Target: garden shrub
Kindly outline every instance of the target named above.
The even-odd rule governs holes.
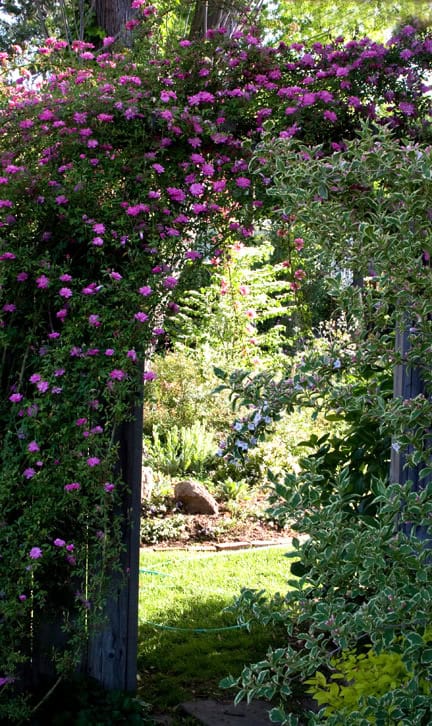
[[[297,683],[307,683],[319,671],[326,673],[342,655],[368,646],[382,668],[393,651],[407,674],[386,689],[368,695],[348,714],[340,698],[332,714],[307,712],[308,724],[360,724],[367,723],[428,724],[432,717],[430,696],[424,685],[429,682],[432,650],[424,635],[431,618],[430,525],[432,513],[430,473],[430,370],[427,364],[431,342],[430,309],[430,234],[431,184],[430,153],[421,145],[399,143],[390,131],[363,126],[358,138],[333,155],[321,158],[322,149],[271,140],[268,149],[273,156],[274,188],[284,212],[293,216],[293,238],[300,223],[304,234],[314,235],[333,257],[339,270],[355,268],[356,273],[367,278],[373,263],[373,276],[363,286],[346,284],[338,274],[330,283],[352,331],[350,345],[302,357],[294,369],[277,379],[239,375],[233,383],[233,396],[250,404],[251,408],[219,453],[240,463],[274,420],[303,401],[348,420],[348,429],[328,440],[314,442],[320,451],[303,461],[304,468],[297,477],[290,475],[284,484],[275,480],[275,498],[296,531],[309,536],[303,544],[295,538],[293,557],[299,561],[291,568],[299,577],[288,581],[292,589],[283,597],[263,604],[257,595],[246,590],[238,600],[240,619],[285,623],[289,642],[258,663],[246,667],[239,679],[224,684],[238,687],[237,698],[272,697],[281,703],[270,715],[275,723],[298,724],[299,718],[290,707],[290,695]],[[409,370],[420,367],[425,392],[410,400],[389,397],[389,368],[403,362]],[[386,443],[388,452],[402,452],[411,471],[418,466],[419,483],[388,481]],[[395,347],[396,332],[406,328],[410,341],[404,359]],[[359,446],[371,465],[370,470],[354,455]],[[337,448],[327,446],[332,438]]]
[[[191,474],[203,475],[214,457],[216,446],[212,433],[199,421],[189,427],[172,426],[162,433],[157,425],[153,427],[152,437],[145,448],[144,460],[159,472],[175,477]]]
[[[382,652],[377,654],[370,648],[364,653],[348,652],[337,658],[333,658],[330,662],[333,670],[328,680],[320,670],[310,679],[305,682],[310,686],[308,690],[320,706],[325,706],[324,715],[329,716],[336,713],[342,717],[349,715],[354,711],[361,712],[361,703],[369,696],[379,697],[396,688],[404,687],[410,678],[399,652]]]

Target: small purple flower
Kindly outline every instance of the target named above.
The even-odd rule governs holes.
[[[47,289],[50,283],[48,276],[42,275],[36,278],[36,282],[37,286],[39,289]]]
[[[53,544],[57,547],[64,547],[66,543],[63,539],[57,538],[53,541]]]
[[[14,678],[9,676],[0,676],[0,687],[7,685],[14,682]]]
[[[23,399],[23,395],[19,393],[15,393],[10,396],[9,395],[9,400],[13,403],[18,403]]]
[[[38,446],[37,442],[33,440],[28,444],[27,448],[29,452],[36,452],[40,451],[40,447]]]
[[[100,327],[101,323],[100,322],[100,316],[97,314],[90,314],[88,318],[89,325],[96,327]]]
[[[199,252],[195,250],[188,250],[187,252],[186,250],[185,257],[188,259],[194,260],[199,259],[202,257],[202,254]]]
[[[246,177],[241,176],[236,179],[236,185],[240,188],[246,188],[250,187],[251,183],[250,179]]]
[[[148,296],[152,294],[152,288],[148,286],[144,286],[139,288],[139,293],[144,296]]]
[[[37,388],[39,392],[44,393],[48,391],[49,387],[49,383],[46,381],[41,381],[37,383]]]
[[[138,322],[143,323],[147,321],[148,319],[148,315],[145,313],[141,311],[135,314],[134,317]]]
[[[109,482],[107,482],[104,484],[104,488],[105,492],[109,493],[113,491],[115,487],[115,485]]]
[[[59,291],[59,295],[64,298],[67,299],[73,296],[71,295],[73,294],[71,289],[67,287],[62,287]]]
[[[42,557],[42,551],[40,547],[32,547],[29,553],[29,557],[32,559],[38,559]]]
[[[113,369],[109,374],[111,379],[120,381],[124,379],[126,374],[123,370],[119,369]]]
[[[28,480],[32,478],[36,473],[35,469],[31,467],[29,467],[24,470],[23,475]]]
[[[110,348],[109,348],[105,350],[105,355],[109,357],[112,357],[115,353],[114,349]]]
[[[156,379],[157,375],[154,371],[148,370],[149,371],[145,371],[143,375],[143,381],[152,381]]]
[[[194,183],[190,186],[189,190],[192,196],[198,197],[202,195],[204,192],[204,185],[200,183]]]
[[[78,482],[72,482],[68,484],[67,483],[64,487],[64,490],[68,492],[74,491],[78,491],[81,487],[80,483]]]
[[[89,457],[87,460],[87,465],[92,468],[100,464],[100,459],[97,457]]]
[[[165,287],[169,289],[173,289],[178,283],[178,279],[172,276],[167,276],[163,281],[164,288]]]

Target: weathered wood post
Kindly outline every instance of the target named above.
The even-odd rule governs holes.
[[[139,572],[142,445],[143,417],[142,399],[134,408],[134,418],[131,422],[123,424],[118,434],[119,446],[119,466],[127,489],[121,507],[121,512],[123,519],[123,551],[119,554],[120,572],[113,572],[105,610],[105,622],[98,632],[89,634],[87,658],[84,670],[86,674],[95,678],[107,689],[133,692],[136,688],[137,670]]]
[[[424,394],[425,388],[421,373],[421,368],[409,366],[406,361],[410,347],[408,327],[402,329],[398,328],[396,332],[396,352],[400,355],[401,361],[395,366],[394,371],[393,396],[406,400],[414,398],[420,394]],[[413,491],[419,491],[425,488],[432,480],[432,475],[420,479],[420,473],[423,466],[407,466],[407,457],[412,451],[400,452],[397,446],[391,445],[390,482],[404,484],[411,480]],[[432,546],[432,531],[425,527],[417,525],[414,529],[411,523],[403,521],[403,513],[401,513],[401,521],[399,525],[399,530],[410,536],[414,535],[422,541],[428,542],[428,546]]]

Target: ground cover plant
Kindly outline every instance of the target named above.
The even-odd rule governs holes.
[[[182,701],[200,697],[220,697],[219,681],[229,672],[237,675],[250,658],[277,642],[276,633],[263,626],[254,626],[250,632],[245,628],[232,628],[236,623],[234,614],[224,610],[232,603],[241,588],[246,585],[258,591],[266,590],[269,595],[286,590],[287,561],[285,557],[286,546],[237,552],[208,552],[173,550],[163,552],[144,550],[141,554],[140,602],[139,691],[144,699],[151,702],[158,709],[177,706]],[[194,628],[204,630],[195,633]]]
[[[202,259],[219,259],[236,240],[245,243],[253,237],[255,221],[274,213],[284,258],[276,272],[290,284],[291,301],[298,301],[304,277],[302,236],[290,234],[288,210],[274,210],[274,199],[264,193],[273,175],[255,149],[270,118],[272,123],[269,149],[278,148],[278,140],[296,137],[308,144],[323,143],[323,153],[342,150],[365,117],[390,126],[395,137],[429,139],[429,98],[424,76],[431,66],[431,39],[410,25],[384,46],[366,39],[325,44],[264,46],[255,28],[230,37],[222,30],[210,31],[202,42],[179,41],[171,52],[162,55],[152,41],[157,15],[154,5],[134,0],[138,16],[127,29],[136,28],[137,42],[132,51],[118,47],[107,37],[100,50],[85,42],[47,38],[27,67],[18,47],[0,57],[5,70],[0,87],[0,220],[2,387],[0,407],[2,455],[0,477],[0,597],[0,718],[24,720],[35,705],[29,692],[39,636],[45,622],[55,624],[60,635],[49,656],[57,673],[64,677],[76,668],[102,614],[108,579],[122,552],[120,505],[127,495],[118,464],[117,432],[142,396],[142,386],[154,378],[148,353],[170,338],[170,318],[178,313],[183,288],[190,288],[190,269]],[[400,445],[404,445],[405,419],[397,402],[393,409],[401,424]],[[413,232],[403,219],[402,227],[415,248]],[[252,174],[248,165],[254,153],[258,173]],[[422,328],[427,326],[427,312],[421,310]]]

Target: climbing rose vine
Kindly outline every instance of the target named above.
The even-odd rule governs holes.
[[[259,219],[275,213],[265,192],[272,182],[265,174],[249,174],[249,161],[264,128],[278,138],[297,136],[306,142],[321,143],[326,152],[343,147],[344,139],[353,135],[362,117],[390,125],[395,134],[426,138],[430,132],[425,74],[431,65],[432,39],[421,37],[409,26],[384,47],[367,39],[329,44],[264,46],[254,31],[244,31],[227,38],[223,29],[209,32],[202,42],[181,41],[163,58],[152,45],[152,32],[158,20],[154,6],[139,2],[134,51],[121,51],[106,37],[100,50],[87,43],[47,39],[27,68],[17,48],[11,57],[0,54],[6,77],[14,69],[14,82],[3,81],[0,91],[0,144],[1,416],[2,460],[0,479],[0,716],[18,719],[25,716],[30,702],[25,688],[42,622],[59,623],[66,632],[55,658],[60,673],[77,665],[91,624],[102,610],[107,575],[116,565],[121,547],[119,505],[125,490],[118,468],[117,431],[131,417],[134,404],[154,377],[148,357],[180,308],[184,271],[236,241],[248,242]],[[301,256],[301,246],[294,240],[295,251]],[[293,283],[302,286],[299,273]]]

